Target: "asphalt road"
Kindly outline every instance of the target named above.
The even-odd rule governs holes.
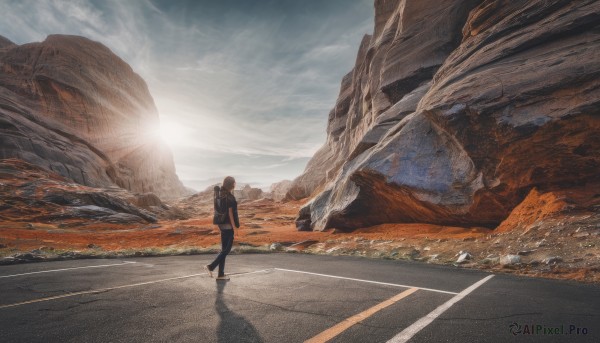
[[[227,272],[233,274],[229,282],[217,282],[202,272],[202,266],[215,256],[210,255],[152,258],[64,261],[5,266],[0,267],[0,342],[303,342],[312,338],[314,342],[530,342],[600,342],[600,286],[569,282],[519,277],[410,262],[296,254],[248,254],[228,256]]]

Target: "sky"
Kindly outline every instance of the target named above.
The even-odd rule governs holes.
[[[186,1],[166,0],[69,0],[0,0],[0,34],[18,44],[44,40],[48,34],[65,34],[80,35],[101,42],[126,61],[147,83],[160,115],[162,139],[171,147],[178,176],[186,186],[198,190],[220,181],[227,175],[234,176],[239,187],[247,183],[266,190],[271,183],[294,178],[302,173],[309,159],[325,141],[328,113],[335,103],[342,77],[352,69],[362,36],[373,32],[373,0],[190,0]]]

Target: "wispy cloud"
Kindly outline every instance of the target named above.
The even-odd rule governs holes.
[[[206,180],[226,174],[241,175],[266,183],[294,177],[301,173],[308,159],[324,143],[328,112],[335,102],[341,78],[352,67],[362,35],[372,31],[372,2],[364,0],[295,1],[285,0],[274,2],[244,0],[202,1],[117,1],[14,0],[0,2],[0,33],[19,44],[43,40],[46,35],[54,33],[82,35],[101,42],[129,63],[147,81],[163,122],[178,128],[176,140],[171,142],[178,174],[194,186],[201,187],[195,180]],[[220,153],[227,158],[215,158]]]

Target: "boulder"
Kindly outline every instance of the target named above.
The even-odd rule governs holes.
[[[466,252],[461,252],[456,262],[456,263],[460,264],[462,263],[466,263],[470,260],[472,259],[472,255],[470,253]]]
[[[542,262],[549,265],[552,265],[563,262],[563,258],[558,256],[551,256],[553,257],[548,257],[543,260]]]
[[[284,247],[283,246],[281,243],[275,242],[276,243],[272,243],[269,247],[269,250],[272,251],[279,251],[283,250]]]
[[[326,143],[308,163],[305,172],[293,181],[287,198],[312,197],[299,214],[296,221],[315,230],[334,228],[346,230],[392,222],[421,222],[446,225],[497,227],[535,186],[545,192],[596,183],[600,180],[600,86],[599,29],[600,3],[595,1],[450,1],[376,1],[375,33],[362,39],[354,69],[343,79],[338,101],[329,115]]]
[[[511,265],[521,263],[521,257],[518,255],[508,254],[510,255],[507,255],[501,256],[499,261],[501,265]]]

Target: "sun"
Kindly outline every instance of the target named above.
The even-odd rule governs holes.
[[[184,126],[178,123],[171,121],[165,120],[161,120],[160,124],[152,130],[155,137],[161,140],[165,143],[172,147],[182,146],[185,145],[188,139],[187,138],[188,129]]]

